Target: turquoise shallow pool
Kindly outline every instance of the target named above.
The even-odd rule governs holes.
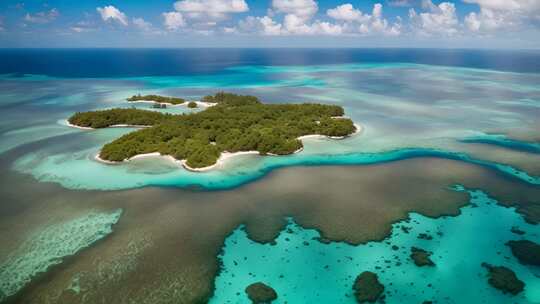
[[[386,303],[420,303],[434,299],[438,303],[540,303],[540,267],[521,265],[505,244],[509,240],[527,239],[540,242],[540,232],[536,226],[525,223],[513,208],[502,207],[480,190],[466,190],[459,186],[457,191],[468,191],[471,205],[462,208],[459,216],[434,219],[412,213],[406,221],[395,223],[390,236],[381,242],[371,242],[358,246],[333,242],[325,245],[316,239],[320,236],[317,231],[300,227],[292,219],[273,244],[259,244],[249,239],[241,226],[226,239],[220,259],[222,263],[222,269],[216,280],[215,294],[210,303],[248,303],[244,289],[250,284],[261,281],[273,287],[279,295],[275,303],[355,303],[352,286],[357,275],[364,271],[376,272],[385,287]],[[484,262],[511,268],[526,285],[524,292],[516,296],[505,295],[487,284],[487,271],[480,265]],[[431,257],[436,267],[417,267],[409,256],[411,247],[418,247],[433,253]],[[511,227],[518,227],[526,233],[522,237],[511,232]],[[432,236],[433,240],[419,239],[421,232]],[[409,227],[408,234],[400,227]],[[396,251],[393,246],[399,247]]]

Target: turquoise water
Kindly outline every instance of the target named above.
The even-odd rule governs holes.
[[[540,74],[536,72],[502,71],[464,67],[450,67],[398,62],[303,65],[277,65],[269,60],[267,65],[256,64],[249,58],[234,57],[224,68],[215,68],[215,62],[206,62],[193,72],[165,73],[129,73],[98,78],[69,78],[67,71],[52,76],[20,73],[0,75],[0,161],[5,169],[2,181],[9,187],[13,172],[24,173],[39,182],[54,182],[68,189],[119,190],[153,185],[167,187],[200,187],[206,190],[231,189],[264,177],[274,169],[296,166],[346,165],[359,166],[427,156],[450,159],[488,168],[489,172],[532,185],[540,185],[540,177],[532,158],[538,153],[540,122]],[[317,231],[301,228],[290,218],[287,229],[281,233],[275,246],[251,242],[240,226],[224,241],[223,270],[216,279],[216,293],[211,303],[247,303],[243,289],[253,282],[262,281],[274,287],[280,296],[278,303],[353,303],[351,286],[356,276],[366,270],[377,272],[387,291],[387,303],[418,303],[432,299],[439,303],[540,303],[540,270],[517,263],[504,242],[521,237],[510,232],[511,227],[516,226],[527,232],[523,237],[540,243],[539,228],[528,224],[511,208],[501,207],[479,190],[458,189],[467,192],[478,207],[466,206],[460,216],[432,219],[411,212],[409,221],[394,224],[393,232],[386,240],[355,246],[342,243],[324,244],[312,239],[319,236]],[[103,165],[93,158],[103,145],[135,129],[123,128],[85,131],[65,126],[65,120],[75,112],[118,107],[134,107],[176,114],[195,112],[183,106],[156,110],[145,104],[129,104],[124,99],[138,93],[177,96],[195,100],[220,90],[256,95],[268,103],[319,102],[343,106],[347,115],[363,127],[362,133],[344,140],[306,139],[304,152],[286,157],[247,155],[231,159],[214,170],[202,173],[189,172],[175,164],[159,158],[138,159],[121,165]],[[65,222],[34,228],[15,251],[0,261],[0,295],[13,295],[51,268],[110,234],[120,215],[120,210],[109,213],[97,212]],[[482,262],[511,267],[527,285],[525,292],[515,297],[503,295],[488,285]],[[0,204],[2,218],[16,221],[23,212],[44,212],[49,208],[25,209],[33,194],[35,184],[30,184],[15,194],[7,193],[7,197],[19,200]],[[433,251],[434,268],[417,268],[409,258],[411,245]],[[171,232],[159,225],[141,225],[156,244],[170,246]],[[96,269],[83,269],[83,273],[74,274],[72,286],[60,286],[85,295],[103,292],[93,285],[86,291],[77,283]],[[145,260],[167,267],[164,260],[175,261],[175,256],[165,259],[149,251],[139,262],[129,250],[129,268],[134,270]],[[193,216],[192,209],[179,197],[182,214],[170,214],[168,221],[181,221],[182,216]],[[145,281],[146,274],[128,273],[142,277],[126,291],[160,287]],[[63,199],[63,193],[79,193],[48,185],[38,185],[53,189],[52,201]],[[497,148],[489,156],[474,148],[480,144]],[[193,231],[175,231],[172,235],[181,239],[193,236]],[[418,239],[418,234],[427,232],[435,238],[431,241]],[[107,284],[108,270],[96,276],[102,284]],[[107,205],[112,194],[95,195]],[[143,214],[126,210],[122,220],[133,221],[127,214]],[[122,246],[109,237],[107,246]],[[402,232],[401,225],[411,227],[409,235]],[[527,135],[531,142],[520,141],[518,135]],[[160,212],[160,202],[148,202]],[[229,208],[218,201],[215,208]],[[81,207],[67,202],[72,209]],[[124,192],[129,203],[130,192]],[[395,252],[391,245],[400,246]]]
[[[486,134],[492,129],[508,129],[505,140],[482,139],[482,143],[505,146],[512,149],[535,148],[538,143],[513,140],[511,130],[518,129],[537,133],[538,118],[530,102],[540,102],[540,76],[536,74],[402,63],[371,63],[304,66],[237,66],[228,68],[218,74],[207,74],[187,76],[158,76],[100,79],[68,79],[30,75],[19,77],[4,75],[2,79],[8,85],[39,87],[36,98],[19,107],[6,104],[15,115],[2,123],[6,130],[1,134],[0,151],[6,151],[31,143],[42,142],[36,147],[21,154],[11,167],[17,171],[30,174],[41,181],[56,182],[67,188],[113,190],[153,185],[187,187],[196,185],[208,189],[225,189],[235,187],[262,177],[273,169],[289,166],[318,165],[358,165],[394,161],[413,157],[430,156],[454,159],[483,166],[530,184],[540,184],[540,178],[528,172],[529,167],[519,167],[504,162],[504,155],[485,160],[480,156],[470,157],[466,145],[455,145],[460,142],[479,143],[478,134]],[[61,123],[75,111],[116,107],[133,107],[149,109],[149,104],[127,103],[124,98],[137,93],[173,95],[193,99],[221,89],[257,95],[267,102],[321,102],[341,105],[352,119],[363,127],[362,133],[345,140],[306,139],[304,152],[297,155],[276,157],[240,156],[212,171],[203,173],[189,172],[165,160],[153,159],[139,160],[117,166],[109,166],[95,162],[94,158],[101,146],[133,129],[86,131],[74,130]],[[36,110],[45,111],[37,124],[25,125],[23,120]],[[193,111],[182,106],[157,111],[179,114]],[[25,90],[10,92],[10,96],[22,96]],[[78,172],[92,173],[82,175]]]
[[[111,213],[102,213],[94,212],[71,220],[66,222],[52,224],[36,231],[26,240],[0,264],[0,303],[6,297],[14,295],[27,284],[36,276],[45,272],[52,266],[62,263],[63,259],[76,253],[112,233],[112,226],[117,223],[123,211],[119,209]]]
[[[482,143],[496,145],[512,149],[520,150],[533,153],[540,153],[540,144],[536,143],[532,143],[520,141],[509,138],[502,134],[482,134],[479,135],[468,137],[462,140],[463,142],[472,143]]]
[[[279,295],[275,303],[355,303],[352,286],[357,275],[364,271],[372,271],[378,274],[380,281],[385,285],[386,303],[420,303],[431,299],[438,303],[540,303],[540,268],[521,265],[511,253],[510,248],[504,245],[507,241],[522,238],[510,231],[515,225],[527,233],[522,237],[536,242],[540,242],[540,232],[536,226],[527,224],[513,208],[502,207],[480,190],[471,190],[458,186],[456,191],[468,191],[471,204],[461,209],[461,214],[456,217],[429,218],[412,212],[407,220],[393,224],[391,236],[380,242],[371,242],[357,246],[335,242],[324,244],[315,239],[320,236],[317,231],[300,227],[292,219],[276,240],[276,245],[260,244],[250,240],[241,225],[226,239],[220,259],[222,263],[222,270],[215,282],[215,294],[209,303],[250,303],[243,289],[252,283],[261,281],[273,287]],[[488,285],[485,269],[480,266],[482,262],[510,267],[526,285],[524,292],[516,296],[506,295]],[[433,252],[431,257],[436,267],[416,267],[409,255],[413,246]],[[432,240],[418,239],[420,232],[433,236]],[[401,226],[410,227],[409,233],[403,233]],[[400,249],[393,250],[394,245]]]
[[[419,157],[437,157],[462,161],[486,167],[526,183],[540,185],[540,177],[529,176],[526,172],[509,166],[482,160],[473,159],[462,153],[455,153],[432,149],[408,148],[376,153],[320,154],[307,152],[286,156],[240,156],[232,159],[223,165],[213,170],[205,172],[191,172],[165,159],[153,158],[141,159],[118,165],[105,165],[92,159],[97,155],[102,144],[74,152],[67,152],[49,151],[57,149],[45,149],[30,153],[15,162],[14,169],[31,174],[40,181],[54,182],[71,189],[89,189],[114,190],[154,185],[186,187],[197,186],[210,190],[227,189],[236,187],[263,177],[273,170],[284,167],[295,166],[350,165],[362,165],[388,162]],[[103,144],[131,130],[126,127],[88,132],[84,137],[86,142],[94,141],[97,135],[100,140],[104,138]]]

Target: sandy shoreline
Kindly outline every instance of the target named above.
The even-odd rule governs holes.
[[[120,124],[115,124],[117,125],[112,125],[105,128],[148,128],[152,126],[142,125],[138,125]],[[71,124],[68,120],[64,120],[64,124],[69,127],[85,130],[97,130],[96,128],[86,127],[84,127],[76,125]]]
[[[94,159],[99,162],[109,165],[114,165],[119,164],[133,160],[137,159],[153,157],[161,157],[166,159],[185,168],[186,170],[194,172],[203,172],[211,170],[219,166],[224,164],[228,159],[238,156],[243,155],[260,155],[259,151],[243,151],[231,153],[226,151],[222,152],[215,164],[206,167],[198,168],[193,168],[188,165],[186,160],[178,160],[173,157],[169,155],[162,155],[158,152],[154,152],[150,153],[136,155],[123,161],[111,161],[105,160],[99,157],[99,153],[95,155]],[[333,137],[322,135],[317,134],[309,135],[298,137],[299,140],[311,138],[321,138],[342,139],[359,134],[362,130],[362,126],[355,124],[356,129],[355,133],[347,136],[339,137]],[[295,154],[299,153],[303,151],[303,147],[291,153]],[[273,156],[282,156],[276,154],[268,153],[268,155]]]
[[[314,138],[328,138],[338,140],[347,138],[360,134],[363,130],[362,126],[358,124],[354,123],[355,128],[356,126],[356,131],[353,133],[349,135],[343,136],[329,136],[318,134],[314,134],[301,136],[296,139],[300,139],[299,140]]]
[[[190,102],[194,102],[196,103],[198,107],[202,107],[205,108],[217,105],[217,103],[211,103],[199,101],[187,101],[187,100],[183,103],[179,104],[175,104],[164,102],[159,102],[143,100],[138,100],[140,101],[128,101],[128,103],[137,103],[156,104],[163,104],[169,107],[178,107],[182,106],[187,107],[187,106]]]

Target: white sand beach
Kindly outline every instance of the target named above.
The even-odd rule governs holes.
[[[226,151],[221,153],[218,159],[215,164],[206,167],[198,168],[193,168],[188,165],[186,160],[178,160],[173,157],[169,155],[162,155],[158,152],[155,152],[143,154],[139,154],[132,157],[123,161],[118,162],[105,160],[99,157],[100,152],[94,157],[96,161],[109,165],[114,164],[118,164],[131,161],[137,159],[153,157],[159,157],[164,158],[184,167],[187,170],[195,172],[203,172],[211,170],[215,168],[224,164],[227,160],[237,156],[246,155],[260,155],[259,151],[243,151],[231,153]],[[362,131],[362,127],[358,124],[355,124],[356,129],[355,133],[347,136],[339,137],[333,137],[322,135],[317,134],[309,135],[298,137],[299,140],[313,138],[320,138],[343,139],[358,134]],[[303,147],[293,152],[293,154],[299,153],[303,151]],[[268,153],[269,156],[282,156],[276,154]]]

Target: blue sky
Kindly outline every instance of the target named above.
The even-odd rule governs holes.
[[[0,5],[0,47],[413,47],[540,48],[540,0],[384,0],[378,1],[354,0],[183,0],[177,1],[159,0],[100,1],[81,0],[18,1],[4,0]]]

